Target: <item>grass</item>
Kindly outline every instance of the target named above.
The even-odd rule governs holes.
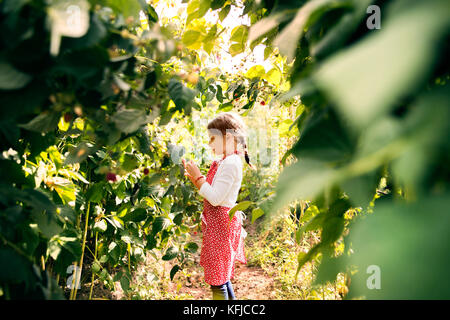
[[[256,232],[257,237],[252,238],[248,246],[252,248],[249,252],[248,261],[250,265],[261,267],[269,276],[273,277],[276,284],[276,294],[275,299],[294,300],[329,299],[342,299],[342,297],[347,291],[343,274],[339,274],[335,282],[316,286],[312,285],[318,265],[317,259],[304,265],[299,272],[297,279],[294,277],[297,269],[297,258],[300,252],[306,252],[315,244],[320,241],[320,232],[308,232],[302,239],[300,245],[295,242],[295,233],[297,229],[297,224],[290,214],[288,209],[278,216],[273,218],[255,222]]]
[[[263,216],[251,224],[247,221],[245,227],[249,234],[246,240],[246,245],[247,266],[261,268],[266,276],[260,281],[271,281],[274,285],[274,292],[269,299],[286,300],[309,300],[324,299],[328,300],[341,299],[347,292],[344,275],[339,273],[336,281],[322,285],[312,285],[318,265],[318,259],[305,264],[301,269],[296,280],[297,258],[300,252],[306,252],[313,246],[320,241],[320,231],[307,232],[298,245],[295,240],[295,233],[297,229],[297,222],[290,214],[289,210],[285,210],[283,213],[271,219]],[[153,254],[148,254],[145,260],[133,274],[133,278],[128,291],[124,292],[120,286],[119,282],[115,283],[116,290],[112,294],[113,299],[173,300],[197,299],[201,297],[209,299],[209,287],[203,280],[203,273],[201,268],[198,264],[198,258],[190,257],[183,270],[179,271],[171,282],[169,274],[172,267],[177,261],[163,261],[160,254],[154,250]],[[198,242],[200,251],[200,236],[193,239]],[[196,297],[192,294],[193,290],[197,290]]]

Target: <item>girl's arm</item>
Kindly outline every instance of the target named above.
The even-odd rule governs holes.
[[[197,177],[196,182],[196,184],[193,184],[199,189],[201,189],[201,187],[205,182],[206,184],[206,179],[203,175],[202,178],[198,179]]]
[[[204,178],[200,179],[201,183],[199,190],[199,194],[206,198],[211,205],[216,206],[220,204],[226,197],[230,191],[232,186],[234,182],[238,177],[238,167],[236,163],[222,163],[220,169],[217,173],[217,177],[215,177],[214,186],[212,186],[203,179]]]

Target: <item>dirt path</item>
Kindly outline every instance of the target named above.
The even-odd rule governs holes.
[[[198,244],[199,248],[196,253],[192,256],[193,260],[189,265],[184,267],[184,272],[178,272],[172,282],[168,277],[171,269],[176,262],[172,260],[165,262],[148,257],[146,262],[140,266],[141,271],[136,272],[145,275],[157,265],[160,273],[164,271],[164,279],[157,290],[165,293],[166,298],[173,299],[184,299],[207,300],[213,299],[210,287],[204,280],[204,275],[203,268],[199,265],[202,239],[201,232],[197,234],[192,234],[190,241],[194,241]],[[240,300],[271,300],[276,298],[274,281],[261,267],[236,262],[234,278],[231,280],[236,297]],[[96,278],[93,295],[93,299],[109,299],[116,300],[125,298],[124,294],[119,282],[116,282],[116,289],[112,292],[106,289]],[[257,237],[257,232],[254,225],[246,225],[246,229],[248,236],[245,241],[247,245],[244,250],[248,261],[250,250],[248,245],[251,239]],[[90,288],[90,283],[85,283],[79,293],[78,299],[88,299]],[[139,281],[134,275],[134,281]]]
[[[268,300],[273,299],[275,295],[274,290],[274,284],[273,279],[266,275],[262,269],[258,267],[251,267],[237,262],[235,268],[235,275],[232,281],[234,291],[237,298],[241,300]],[[204,282],[203,277],[203,269],[200,267],[195,267],[195,270],[192,269],[191,276],[187,277],[187,281],[181,286],[177,293],[177,283],[172,281],[169,285],[169,291],[175,295],[191,295],[196,300],[210,300],[212,295],[209,285]]]
[[[236,262],[235,267],[235,274],[233,279],[231,280],[236,297],[241,300],[267,300],[274,299],[275,295],[274,279],[270,277],[260,267],[254,266],[247,266],[249,265]],[[194,255],[194,265],[190,267],[188,272],[190,276],[186,277],[186,281],[182,285],[177,292],[177,283],[172,281],[169,285],[169,291],[175,295],[190,295],[197,300],[208,300],[212,298],[210,286],[204,282],[203,273],[203,268],[199,265],[201,242],[201,235],[197,234],[192,240],[199,244],[199,251]],[[246,227],[249,237],[254,236],[256,232],[253,225]],[[248,254],[248,246],[246,249],[246,257]]]

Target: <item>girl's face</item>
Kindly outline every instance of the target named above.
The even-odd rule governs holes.
[[[221,135],[213,134],[209,133],[209,145],[215,155],[223,153],[222,141],[222,137]]]
[[[231,152],[229,151],[233,149],[232,142],[232,135],[230,134],[225,135],[225,136],[219,133],[220,134],[215,134],[208,132],[209,138],[209,145],[215,155],[220,155],[226,153],[226,151]]]

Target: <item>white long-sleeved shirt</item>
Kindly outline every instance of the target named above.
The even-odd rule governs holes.
[[[243,163],[240,155],[236,154],[231,154],[222,160],[222,156],[214,160],[218,160],[218,166],[217,171],[213,178],[211,185],[207,182],[203,183],[198,193],[205,198],[214,206],[218,206],[235,207],[242,180],[242,175]]]

